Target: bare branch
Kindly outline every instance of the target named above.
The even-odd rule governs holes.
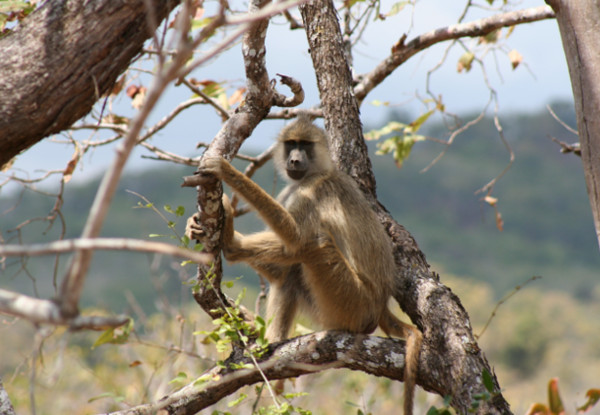
[[[273,95],[273,105],[281,107],[294,107],[300,105],[304,100],[305,95],[302,86],[300,82],[293,78],[282,74],[277,74],[281,79],[281,83],[288,86],[291,90],[294,95],[292,97],[288,97],[275,91]]]
[[[562,126],[568,131],[574,134],[574,135],[578,135],[578,131],[574,128],[570,126],[565,122],[558,117],[558,116],[551,107],[550,105],[547,105],[547,108],[553,118]]]
[[[185,101],[177,105],[171,112],[150,128],[138,139],[138,143],[145,141],[159,131],[167,126],[179,113],[188,108],[195,105],[207,103],[204,97],[199,98],[192,98]]]
[[[183,78],[182,83],[187,86],[190,90],[204,99],[205,103],[207,103],[217,110],[224,121],[230,118],[228,111],[224,109],[221,105],[209,96],[205,94],[202,90],[194,85],[187,79]]]
[[[0,312],[24,318],[29,321],[40,324],[63,325],[68,326],[73,330],[87,329],[100,330],[112,327],[118,327],[128,322],[130,318],[124,315],[116,316],[85,316],[79,315],[73,318],[65,317],[62,313],[58,303],[54,301],[31,297],[1,289],[0,290]]]
[[[370,72],[359,77],[360,81],[354,88],[355,95],[358,101],[362,102],[367,95],[399,66],[413,56],[433,45],[444,41],[466,37],[474,37],[483,36],[497,29],[556,17],[553,11],[548,5],[526,9],[497,15],[467,23],[462,23],[434,30],[417,37],[404,44],[405,35],[393,46],[391,55],[381,62]]]
[[[19,256],[23,255],[34,256],[65,253],[82,250],[122,250],[162,254],[174,256],[186,259],[198,263],[208,264],[214,259],[211,255],[172,245],[167,243],[125,238],[80,238],[63,240],[42,244],[14,245],[4,245],[0,246],[0,256]]]
[[[577,156],[581,157],[581,150],[580,143],[569,144],[565,142],[561,141],[554,137],[550,136],[550,139],[556,143],[560,145],[561,149],[560,152],[565,154],[572,153],[576,155]]]
[[[142,156],[142,158],[145,158],[172,162],[184,165],[193,166],[195,167],[198,166],[199,158],[197,157],[184,157],[171,152],[166,151],[159,148],[147,142],[143,142],[139,144],[141,145],[156,155],[156,157]]]
[[[12,33],[0,39],[0,166],[20,152],[47,136],[65,129],[90,111],[99,96],[111,89],[119,75],[126,69],[141,50],[146,39],[152,36],[155,27],[149,30],[148,14],[144,1],[104,0],[95,2],[58,0],[50,2],[41,2],[39,8],[27,18],[27,24],[21,25]],[[154,23],[160,22],[179,2],[151,0]],[[60,73],[64,76],[50,76]]]

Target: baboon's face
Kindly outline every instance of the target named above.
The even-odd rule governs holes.
[[[314,160],[314,142],[302,140],[298,141],[292,140],[288,140],[284,142],[284,146],[286,161],[286,172],[289,177],[294,180],[300,180],[305,176]]]

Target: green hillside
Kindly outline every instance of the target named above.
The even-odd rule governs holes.
[[[562,154],[551,136],[566,142],[577,141],[576,137],[569,133],[544,109],[534,114],[516,114],[501,117],[507,139],[515,154],[515,160],[510,170],[497,182],[492,195],[498,199],[498,207],[504,221],[504,230],[500,233],[496,228],[494,209],[481,200],[483,195],[473,193],[502,172],[509,161],[509,154],[494,130],[492,119],[487,119],[457,138],[444,157],[426,173],[418,173],[444,149],[442,145],[429,142],[417,146],[401,170],[396,169],[389,156],[374,158],[378,181],[378,197],[414,235],[429,261],[444,271],[489,282],[499,295],[534,275],[544,276],[537,284],[546,288],[566,290],[583,299],[588,298],[600,274],[600,257],[580,159],[572,154]],[[577,125],[572,106],[565,104],[553,104],[552,108],[562,120],[573,126]],[[443,138],[437,127],[427,133]]]
[[[567,290],[583,300],[591,296],[600,268],[600,260],[579,157],[559,153],[559,147],[548,138],[554,136],[566,141],[575,141],[544,109],[538,113],[509,115],[502,118],[506,136],[516,155],[514,165],[496,186],[493,195],[499,199],[498,206],[504,220],[504,232],[496,229],[493,209],[473,193],[502,171],[508,162],[508,154],[493,128],[492,120],[486,120],[460,136],[442,159],[426,173],[420,173],[444,148],[433,142],[418,143],[402,169],[397,169],[390,156],[376,156],[372,158],[378,181],[378,197],[400,222],[411,231],[429,260],[442,274],[449,273],[490,283],[498,297],[535,274],[544,278],[536,283],[541,288]],[[131,190],[144,196],[161,209],[165,205],[186,207],[186,217],[195,207],[195,190],[180,187],[181,177],[191,173],[194,169],[158,164],[153,170],[129,174],[123,179],[102,234],[108,236],[147,238],[149,234],[168,234],[168,228],[152,210],[135,208],[141,199],[125,190]],[[163,258],[158,265],[149,255],[101,252],[96,254],[86,290],[87,300],[92,304],[125,307],[122,293],[130,290],[150,302],[155,302],[154,290],[159,285],[169,296],[189,296],[181,282],[195,273],[193,267],[189,267],[189,275],[182,274],[171,259]],[[30,192],[0,198],[0,229],[6,240],[17,235],[6,231],[26,219],[47,215],[54,204],[53,198]],[[20,265],[14,258],[1,274],[0,284],[29,292],[35,289],[52,294],[52,268],[45,257],[29,259],[28,268],[35,280],[21,273],[15,277]],[[80,233],[98,184],[95,180],[84,186],[67,186],[62,212],[66,220],[66,237],[75,237]],[[39,222],[24,228],[21,238],[25,243],[56,239],[62,230],[58,222],[48,231],[47,223]],[[568,104],[553,105],[560,118],[575,126],[573,111]],[[274,175],[269,165],[256,178],[267,189],[272,189]],[[241,219],[235,225],[245,231],[263,227],[256,219]],[[250,273],[246,267],[226,270],[231,277]],[[443,137],[439,126],[431,128],[428,134]],[[179,222],[178,231],[183,232],[184,218],[168,217]],[[58,266],[59,272],[67,261],[64,257]]]

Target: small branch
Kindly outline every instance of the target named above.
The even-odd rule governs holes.
[[[188,108],[195,105],[199,104],[203,104],[207,103],[204,97],[198,98],[193,98],[183,102],[177,105],[168,115],[163,118],[157,123],[146,131],[142,136],[138,138],[138,143],[143,142],[162,129],[168,125],[179,113]]]
[[[299,29],[304,28],[304,27],[297,19],[293,17],[289,11],[290,10],[286,10],[282,13],[286,19],[290,24],[290,30]]]
[[[69,326],[72,330],[90,329],[97,330],[101,330],[113,327],[118,327],[128,322],[130,318],[124,315],[114,316],[83,316],[79,315],[73,318],[63,316],[58,303],[54,301],[36,298],[0,289],[0,312],[20,317],[37,324],[45,324]]]
[[[581,150],[580,143],[569,144],[565,142],[561,141],[556,138],[552,136],[548,137],[556,143],[560,145],[561,149],[560,152],[565,154],[572,153],[579,157],[581,157]]]
[[[307,1],[308,0],[288,0],[280,3],[278,2],[254,11],[250,11],[242,15],[223,17],[220,19],[215,19],[214,23],[219,23],[219,25],[241,25],[229,35],[221,42],[205,54],[201,58],[191,62],[182,69],[179,74],[180,79],[184,77],[200,66],[220,53],[241,36],[250,30],[257,23],[291,8],[295,7]],[[195,50],[205,39],[200,36],[189,46],[191,51]],[[208,30],[202,30],[207,35],[212,34],[213,28],[207,26]]]
[[[122,238],[81,238],[77,239],[62,240],[44,244],[14,245],[4,245],[0,246],[0,256],[19,256],[23,255],[34,256],[65,253],[74,251],[85,250],[121,250],[142,252],[157,253],[179,257],[198,263],[208,264],[214,259],[210,254],[203,253],[161,242]]]
[[[480,333],[475,336],[478,340],[481,338],[496,315],[500,307],[505,303],[525,286],[531,282],[543,278],[540,276],[533,276],[527,280],[522,284],[516,286],[512,291],[497,302],[489,317],[484,326],[481,330]]]
[[[558,116],[550,106],[551,105],[547,105],[547,109],[550,113],[552,117],[568,131],[574,134],[575,135],[579,135],[578,131],[574,128],[570,126],[563,121]]]
[[[370,72],[360,77],[360,81],[354,88],[355,95],[358,101],[362,102],[366,96],[370,92],[392,73],[396,68],[413,56],[433,45],[444,41],[466,37],[477,37],[486,35],[497,29],[547,19],[554,18],[555,14],[549,6],[542,6],[501,14],[467,23],[461,23],[437,29],[419,36],[404,44],[405,35],[393,46],[391,55],[381,62]]]
[[[276,74],[281,78],[280,81],[283,84],[289,87],[293,94],[293,97],[286,97],[285,95],[281,94],[274,90],[273,97],[273,105],[281,107],[295,107],[301,104],[304,100],[305,96],[301,83],[295,79],[291,77],[280,74]]]
[[[220,115],[223,120],[224,121],[230,118],[229,112],[223,108],[220,104],[209,96],[204,93],[204,92],[194,85],[189,81],[183,77],[182,83],[187,86],[190,90],[201,97],[207,103],[213,107]]]
[[[156,157],[146,156],[140,156],[143,158],[153,159],[163,161],[167,161],[189,166],[197,167],[199,162],[199,158],[187,157],[183,157],[174,153],[169,152],[161,149],[147,142],[143,142],[139,144],[141,145],[156,155]]]

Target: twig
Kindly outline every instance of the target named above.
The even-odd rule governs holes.
[[[552,136],[549,136],[550,139],[556,143],[560,145],[561,149],[560,152],[565,154],[572,153],[580,157],[581,157],[581,150],[580,143],[569,144],[565,142],[561,141],[556,138]]]
[[[574,134],[575,135],[579,135],[578,131],[567,124],[562,120],[558,117],[558,116],[548,104],[547,108],[553,118],[558,122],[568,131]]]
[[[417,37],[405,44],[402,39],[392,47],[392,53],[370,72],[360,77],[360,81],[354,88],[355,95],[358,101],[362,102],[368,93],[378,85],[399,66],[411,57],[435,44],[445,41],[465,37],[476,37],[483,36],[500,28],[556,17],[553,11],[548,5],[526,9],[497,15],[467,23],[460,23],[428,32]]]
[[[496,315],[499,308],[507,301],[519,291],[529,283],[542,278],[541,276],[532,276],[522,284],[517,286],[508,294],[499,301],[497,303],[491,313],[486,323],[478,335],[474,336],[479,340],[487,329],[493,319]]]
[[[207,103],[217,110],[223,120],[224,121],[230,118],[230,115],[228,111],[224,109],[221,105],[209,96],[205,94],[202,90],[194,85],[189,81],[187,79],[183,78],[181,82],[186,86],[193,92],[201,97]]]

